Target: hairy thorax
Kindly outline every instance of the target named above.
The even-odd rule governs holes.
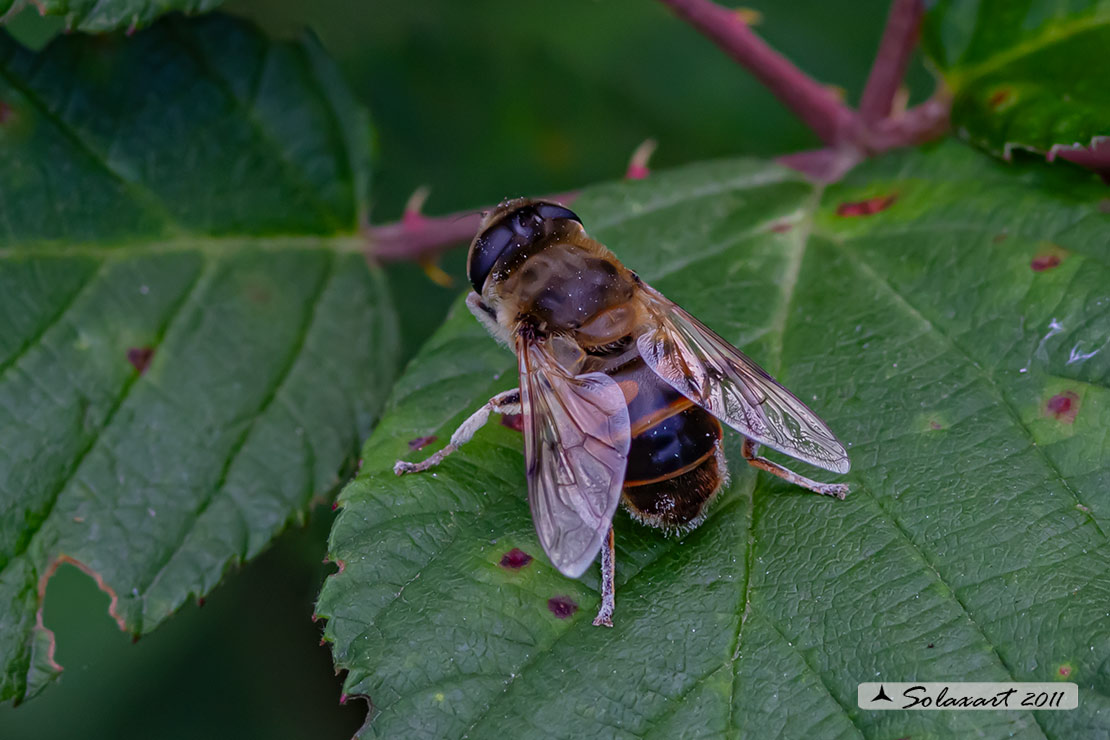
[[[513,323],[528,322],[544,335],[561,335],[571,339],[584,350],[610,345],[628,336],[641,321],[636,294],[636,277],[599,244],[575,244],[553,241],[504,274],[497,287],[503,320]]]

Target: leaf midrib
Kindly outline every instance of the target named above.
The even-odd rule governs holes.
[[[18,246],[0,247],[0,259],[48,257],[85,257],[126,259],[133,255],[163,254],[185,252],[197,252],[215,257],[224,255],[231,249],[297,250],[325,248],[340,253],[361,253],[373,256],[373,244],[366,237],[353,233],[329,234],[278,234],[262,236],[247,235],[213,236],[201,234],[164,239],[145,240],[141,238],[126,241],[78,243],[70,242],[43,242]]]

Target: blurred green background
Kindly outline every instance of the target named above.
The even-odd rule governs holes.
[[[480,206],[511,196],[555,192],[622,175],[632,149],[649,136],[660,144],[651,166],[660,168],[695,160],[740,154],[773,155],[818,145],[816,139],[747,74],[657,3],[641,0],[562,0],[557,3],[459,0],[231,0],[225,10],[254,20],[273,35],[292,35],[310,27],[339,64],[352,88],[371,111],[379,139],[371,218],[379,224],[397,219],[408,196],[420,185],[430,186],[429,215]],[[199,607],[190,605],[161,629],[133,645],[107,616],[107,597],[71,566],[62,567],[48,589],[45,618],[58,637],[57,658],[67,669],[57,684],[20,708],[0,707],[0,738],[7,740],[69,738],[348,738],[366,715],[362,701],[339,706],[340,684],[310,614],[321,580],[332,568],[322,564],[332,513],[321,507],[306,526],[286,533],[266,554],[234,573]],[[764,15],[758,32],[822,82],[843,87],[850,101],[858,99],[887,14],[888,0],[767,0],[749,4]],[[405,356],[412,353],[439,322],[450,301],[465,285],[462,250],[453,250],[442,263],[455,280],[454,288],[437,287],[414,264],[388,267],[405,333]],[[61,24],[25,11],[10,30],[30,46],[46,44]],[[908,78],[915,101],[931,92],[931,77],[917,62]]]

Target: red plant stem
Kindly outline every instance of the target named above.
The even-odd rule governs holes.
[[[920,144],[939,137],[948,131],[951,102],[947,93],[941,91],[926,101],[909,109],[900,115],[885,117],[866,129],[862,135],[862,144],[868,152],[875,154],[902,147]]]
[[[922,0],[894,0],[887,21],[876,57],[872,65],[859,105],[859,114],[865,124],[870,125],[890,115],[894,98],[902,82],[918,37],[924,8]]]
[[[405,218],[396,222],[379,226],[369,226],[364,232],[369,245],[369,256],[382,261],[414,261],[440,253],[450,246],[471,240],[478,230],[484,209],[457,212],[438,217]],[[569,204],[578,196],[577,190],[545,197],[563,204]]]
[[[448,246],[468,240],[476,233],[481,217],[481,211],[465,211],[445,216],[433,218],[423,218],[416,225],[404,219],[390,224],[369,227],[364,232],[368,241],[370,255],[382,261],[414,260],[437,253]]]
[[[678,16],[692,25],[753,74],[785,105],[797,115],[828,145],[840,145],[852,137],[856,128],[857,115],[841,102],[834,93],[808,76],[751,31],[735,12],[720,6],[710,0],[660,0]]]
[[[941,136],[949,128],[950,101],[944,91],[899,115],[891,116],[892,103],[903,78],[918,37],[924,0],[893,0],[884,33],[857,112],[841,102],[835,94],[800,70],[751,31],[737,13],[708,0],[659,0],[756,76],[774,95],[805,122],[827,146],[823,149],[788,154],[777,160],[819,180],[830,181],[838,179],[865,156],[920,143]],[[370,256],[381,261],[418,260],[432,257],[449,247],[470,240],[480,227],[482,210],[466,211],[429,219],[408,208],[402,221],[380,226],[369,226],[365,231]],[[577,196],[577,191],[550,197],[567,204]],[[1085,153],[1069,152],[1060,155],[1070,159],[1083,158]],[[1104,147],[1097,156],[1108,157]]]
[[[862,160],[864,156],[858,149],[826,147],[820,149],[799,151],[777,157],[775,161],[805,175],[818,182],[825,183],[835,182]]]

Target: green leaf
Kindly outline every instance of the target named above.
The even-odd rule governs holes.
[[[172,17],[133,37],[64,37],[35,55],[0,35],[0,494],[0,699],[25,699],[56,674],[52,636],[37,619],[47,581],[59,562],[79,563],[112,597],[111,611],[122,629],[137,635],[151,631],[189,597],[211,591],[231,565],[250,557],[342,480],[380,408],[395,364],[396,318],[380,273],[366,265],[357,232],[367,200],[369,125],[315,42],[270,43],[244,23],[208,16],[192,22]]]
[[[362,473],[343,492],[329,547],[341,570],[326,581],[318,606],[348,693],[369,696],[372,718],[361,734],[376,737],[857,737],[1079,737],[1110,733],[1110,543],[1110,451],[1105,430],[1110,426],[1110,247],[1105,238],[1110,222],[1101,186],[1044,166],[1016,171],[951,141],[932,149],[871,161],[825,192],[770,163],[739,161],[700,165],[588,190],[574,203],[588,229],[640,274],[767,367],[820,413],[852,450],[851,494],[842,502],[803,491],[742,464],[737,435],[725,433],[733,480],[700,528],[677,540],[617,515],[617,608],[613,630],[592,627],[598,584],[595,571],[576,581],[561,577],[546,561],[529,520],[520,435],[494,422],[433,472],[396,478],[389,469],[394,458],[420,459],[443,443],[458,422],[493,394],[515,384],[513,359],[460,306],[410,365],[396,387],[382,422],[365,447]],[[1081,686],[1080,709],[1069,712],[863,712],[856,707],[856,683],[877,680],[1056,680],[1066,675]],[[516,571],[499,564],[514,547],[536,558]],[[564,619],[547,608],[554,596],[571,600],[579,609]],[[407,442],[429,434],[439,443],[413,453]]]
[[[1055,156],[1059,150],[1085,148],[1110,135],[1110,103],[1102,70],[1110,42],[1110,2],[1102,0],[940,0],[928,14],[923,38],[926,49],[953,94],[952,123],[967,139],[1008,160],[1014,147]]]
[[[219,6],[224,0],[0,0],[0,23],[6,22],[32,4],[42,16],[59,16],[64,18],[65,29],[86,32],[101,32],[123,29],[132,32],[151,23],[163,14],[176,11],[193,14],[211,10]]]

